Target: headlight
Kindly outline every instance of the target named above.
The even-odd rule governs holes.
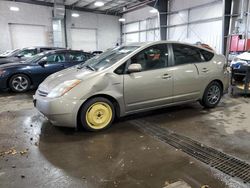
[[[65,94],[80,83],[82,81],[80,80],[74,79],[76,80],[73,80],[65,81],[57,86],[53,89],[52,90],[47,96],[49,98],[54,98],[63,96]]]
[[[4,75],[4,74],[6,71],[2,69],[0,69],[0,76]]]

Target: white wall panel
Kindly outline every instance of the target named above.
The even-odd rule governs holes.
[[[139,33],[132,33],[130,34],[126,34],[125,39],[126,42],[125,43],[127,44],[135,42],[139,42]]]
[[[210,22],[198,24],[192,24],[190,25],[189,34],[189,38],[190,42],[194,43],[198,41],[208,44],[215,50],[220,53],[222,49],[222,21],[212,21],[214,22]],[[214,29],[211,29],[212,28]]]
[[[45,26],[33,25],[13,24],[9,24],[10,30],[11,35],[12,49],[22,48],[30,46],[48,46],[48,39],[46,34],[46,30]]]
[[[71,13],[76,11],[67,10],[66,12],[67,18],[66,23],[67,21],[67,27],[68,43],[69,47],[72,47],[71,34],[71,28],[76,28],[95,29],[97,32],[97,50],[105,50],[113,47],[117,44],[115,43],[120,43],[121,36],[120,35],[120,22],[118,21],[119,17],[115,16],[105,15],[101,14],[97,14],[86,12],[80,12],[82,11],[77,12],[80,15],[78,18],[72,18]]]
[[[97,33],[95,29],[86,29],[76,28],[72,28],[71,31],[71,35],[72,49],[75,50],[83,50],[89,52],[97,50]]]
[[[169,25],[173,25],[187,23],[188,21],[188,11],[180,11],[179,13],[173,14],[169,16]]]
[[[190,10],[190,21],[195,21],[197,20],[206,19],[220,17],[222,16],[222,5],[223,7],[222,3],[218,3],[220,4],[216,4],[208,6],[195,9]]]
[[[130,32],[139,31],[139,22],[134,22],[136,23],[127,24],[125,27],[125,32]]]
[[[187,39],[187,26],[180,26],[176,27],[172,27],[168,29],[168,39],[170,40],[181,41],[185,39],[186,37]]]
[[[188,8],[204,4],[215,1],[216,0],[171,0],[170,3],[170,7],[171,11],[174,11]]]
[[[21,3],[10,1],[0,1],[0,52],[3,51],[12,49],[11,38],[11,34],[9,28],[9,24],[22,24],[39,25],[44,26],[48,40],[48,45],[53,45],[52,23],[52,7],[41,6],[37,5],[33,5],[25,3]],[[17,12],[10,11],[9,8],[11,6],[15,6],[19,7],[20,10]]]

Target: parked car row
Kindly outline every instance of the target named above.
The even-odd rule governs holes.
[[[227,70],[225,56],[217,54],[213,51],[206,48],[175,42],[158,41],[160,42],[143,43],[139,43],[117,47],[109,50],[80,64],[58,72],[47,77],[39,86],[34,96],[34,105],[51,123],[58,126],[75,127],[82,127],[91,131],[97,131],[108,128],[112,123],[115,117],[120,117],[139,112],[191,102],[199,101],[204,107],[211,108],[215,107],[219,102],[224,92],[227,91],[229,83],[229,74]],[[39,67],[44,65],[43,61],[38,62]]]
[[[3,65],[0,65],[0,89],[10,89],[15,92],[25,92],[31,88],[35,88],[48,76],[63,69],[82,63],[94,56],[93,55],[82,51],[67,50],[63,49],[57,50],[51,50],[39,53],[30,58],[25,61],[20,62],[20,61],[17,62],[7,63]],[[39,48],[41,52],[42,48]]]

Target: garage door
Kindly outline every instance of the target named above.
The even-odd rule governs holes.
[[[13,49],[26,47],[33,46],[47,46],[48,44],[48,38],[46,34],[46,30],[45,26],[30,25],[14,24],[9,24],[11,37],[12,47]]]
[[[77,50],[92,51],[97,50],[97,38],[96,40],[97,33],[96,29],[86,29],[72,28],[71,31],[71,39],[72,45],[71,45],[73,50]]]

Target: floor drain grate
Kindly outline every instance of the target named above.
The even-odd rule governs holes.
[[[249,164],[234,157],[204,145],[187,137],[177,134],[168,130],[152,124],[142,120],[132,120],[131,123],[147,134],[172,146],[179,149],[195,158],[216,169],[232,177],[238,178],[242,179],[244,183],[250,183],[250,164]]]

